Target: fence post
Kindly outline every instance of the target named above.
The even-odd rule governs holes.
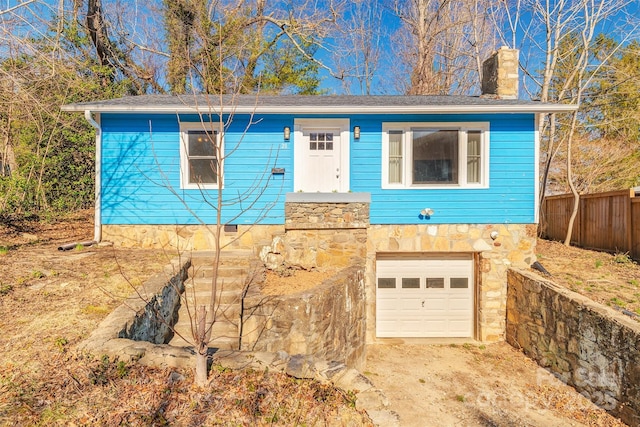
[[[635,196],[635,192],[633,188],[629,190],[627,203],[626,222],[627,244],[628,252],[631,257],[634,257],[633,226],[634,226],[633,222],[632,213],[632,201]]]

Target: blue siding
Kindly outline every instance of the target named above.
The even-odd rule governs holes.
[[[351,126],[361,126],[361,139],[351,142],[351,191],[371,193],[371,224],[516,223],[534,223],[535,156],[534,135],[535,123],[533,114],[508,114],[468,115],[352,115]],[[217,191],[180,190],[180,144],[179,119],[174,115],[102,114],[102,220],[104,224],[180,224],[215,223]],[[381,138],[382,122],[490,122],[490,183],[487,189],[455,189],[395,190],[381,189]],[[228,157],[224,166],[225,179],[223,221],[238,224],[284,224],[284,195],[293,190],[293,132],[290,142],[283,141],[282,128],[289,125],[293,131],[294,117],[290,115],[267,115],[254,118],[245,135],[249,116],[236,116],[225,134],[225,149],[230,150],[237,145],[237,151]],[[428,207],[436,211],[430,219],[419,219],[420,210]],[[271,167],[285,168],[286,174],[271,176]],[[198,116],[181,116],[181,122],[198,122]],[[263,177],[266,181],[256,184],[256,177]],[[240,203],[236,200],[239,196],[248,198]],[[252,200],[259,194],[258,201],[252,205]],[[251,193],[252,186],[258,187]]]
[[[375,116],[351,116],[351,126],[361,126],[361,139],[351,144],[351,190],[355,192],[371,192],[371,224],[434,224],[533,223],[535,219],[535,181],[535,120],[533,114],[508,114],[474,115],[458,115],[403,116],[397,115]],[[382,171],[381,141],[382,122],[490,122],[490,178],[489,189],[381,189]],[[434,215],[428,219],[419,217],[420,211],[425,208],[434,209]]]
[[[198,116],[182,116],[179,121],[175,115],[102,114],[102,224],[183,224],[216,223],[217,190],[180,190],[180,122],[199,122]],[[282,130],[285,122],[293,128],[293,117],[255,117],[248,133],[244,134],[250,117],[236,116],[225,134],[225,147],[227,151],[237,147],[237,151],[227,158],[224,166],[223,221],[238,224],[249,224],[259,222],[265,224],[280,224],[284,222],[284,200],[286,192],[292,191],[293,167],[292,151],[289,144],[283,141]],[[271,167],[285,168],[285,175],[271,175]]]

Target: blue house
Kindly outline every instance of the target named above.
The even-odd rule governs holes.
[[[355,257],[364,262],[367,308],[367,339],[371,342],[386,338],[437,337],[467,337],[484,341],[501,340],[505,325],[506,271],[510,266],[527,267],[535,260],[536,225],[538,218],[538,191],[539,116],[547,113],[573,111],[576,107],[518,100],[515,92],[500,93],[501,88],[513,86],[513,75],[502,83],[496,74],[497,89],[489,96],[472,97],[450,96],[174,96],[152,95],[67,105],[65,111],[82,111],[97,130],[96,169],[96,239],[113,241],[116,245],[151,247],[178,247],[182,250],[213,249],[218,222],[223,243],[229,247],[253,249],[271,267],[323,268],[349,265]]]

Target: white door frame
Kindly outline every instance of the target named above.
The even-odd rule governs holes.
[[[297,147],[304,142],[303,131],[306,129],[317,129],[336,128],[340,129],[340,143],[339,147],[340,167],[340,175],[338,192],[348,192],[350,189],[350,130],[350,123],[349,119],[333,119],[323,118],[321,119],[294,119],[294,134],[293,138],[294,156],[294,191],[300,190],[300,186],[305,170],[305,160],[302,150]]]

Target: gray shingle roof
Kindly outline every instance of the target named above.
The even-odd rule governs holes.
[[[346,95],[324,96],[311,96],[293,95],[285,96],[263,95],[186,95],[179,96],[163,95],[141,95],[101,101],[71,104],[61,107],[66,111],[119,112],[173,112],[177,113],[196,112],[217,112],[221,110],[220,105],[224,106],[224,111],[267,113],[316,113],[320,114],[339,113],[390,113],[485,112],[552,112],[573,111],[576,107],[571,105],[542,103],[535,101],[502,99],[468,96],[354,96]]]

